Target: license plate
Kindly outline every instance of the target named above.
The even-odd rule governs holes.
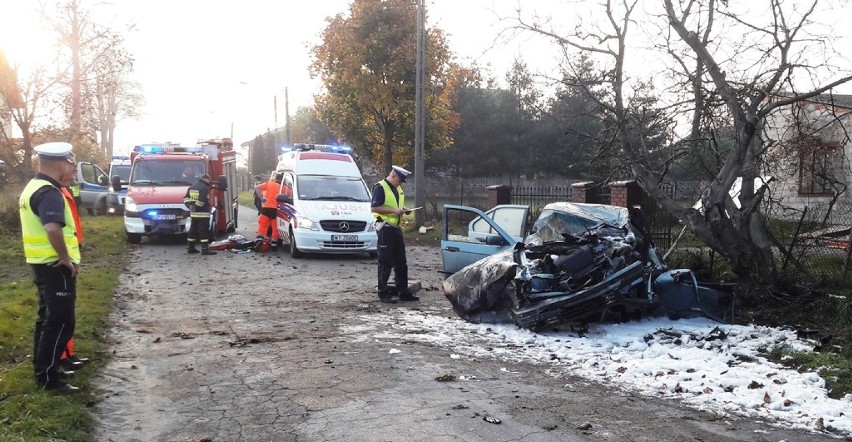
[[[331,238],[332,241],[346,241],[350,242],[359,240],[357,235],[332,235]]]
[[[154,219],[161,220],[172,220],[176,219],[176,215],[174,214],[159,214],[155,216],[154,215]]]

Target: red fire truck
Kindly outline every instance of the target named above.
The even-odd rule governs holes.
[[[136,145],[131,153],[132,167],[125,202],[124,223],[128,242],[136,244],[140,243],[143,236],[162,236],[183,235],[187,233],[190,221],[189,212],[183,201],[187,188],[197,181],[201,175],[207,174],[215,179],[210,191],[211,213],[210,225],[211,239],[216,233],[233,232],[237,226],[238,202],[237,190],[235,186],[237,175],[236,156],[231,138],[199,140],[195,147],[182,147],[173,143],[157,144]],[[111,186],[121,188],[121,183],[111,182]]]

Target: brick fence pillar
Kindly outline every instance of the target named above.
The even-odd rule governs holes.
[[[644,198],[644,192],[636,181],[631,180],[629,181],[620,181],[611,183],[610,187],[611,193],[611,200],[610,204],[614,206],[627,207],[631,207],[641,204]]]
[[[487,187],[489,208],[491,208],[503,204],[511,204],[512,190],[511,186],[505,185],[492,185]]]
[[[590,202],[594,199],[591,194],[591,187],[595,184],[592,182],[579,182],[571,185],[570,198],[570,202],[581,203],[585,203]]]

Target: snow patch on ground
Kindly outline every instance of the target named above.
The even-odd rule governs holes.
[[[793,330],[750,325],[746,326],[720,324],[704,318],[673,320],[661,318],[618,324],[593,324],[582,334],[568,331],[536,333],[512,325],[472,324],[458,318],[448,318],[417,310],[395,310],[390,314],[363,315],[363,325],[346,329],[354,338],[396,341],[403,339],[431,344],[449,349],[451,358],[491,358],[545,365],[550,373],[571,375],[616,386],[640,394],[677,400],[701,410],[723,415],[730,414],[765,420],[787,427],[795,427],[843,437],[852,436],[852,394],[838,400],[828,397],[824,380],[816,372],[800,373],[768,361],[762,354],[777,347],[785,347],[793,351],[812,351],[813,345],[798,338]]]

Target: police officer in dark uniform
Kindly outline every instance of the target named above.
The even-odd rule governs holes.
[[[196,241],[201,243],[201,255],[215,255],[217,252],[209,250],[208,246],[209,238],[210,209],[209,200],[209,192],[211,179],[209,175],[204,174],[192,185],[188,188],[184,200],[184,204],[190,209],[190,228],[187,236],[188,250],[188,254],[194,254],[199,253],[195,246]]]
[[[75,220],[70,207],[60,189],[63,184],[71,181],[76,166],[70,143],[52,142],[33,147],[39,158],[39,169],[37,175],[29,182],[20,195],[19,204],[25,258],[30,267],[38,295],[38,308],[34,334],[33,360],[36,384],[41,388],[61,393],[76,392],[80,389],[66,383],[60,368],[60,356],[75,331],[76,280],[81,260],[80,250]]]
[[[403,215],[410,212],[404,208],[404,192],[401,185],[412,173],[400,166],[392,166],[392,170],[386,178],[375,185],[372,192],[371,210],[376,221],[378,241],[377,255],[378,265],[378,295],[381,302],[396,302],[393,298],[393,290],[389,289],[387,285],[391,272],[394,272],[395,289],[400,301],[418,301],[420,298],[408,292],[408,272],[404,240],[400,224]]]

